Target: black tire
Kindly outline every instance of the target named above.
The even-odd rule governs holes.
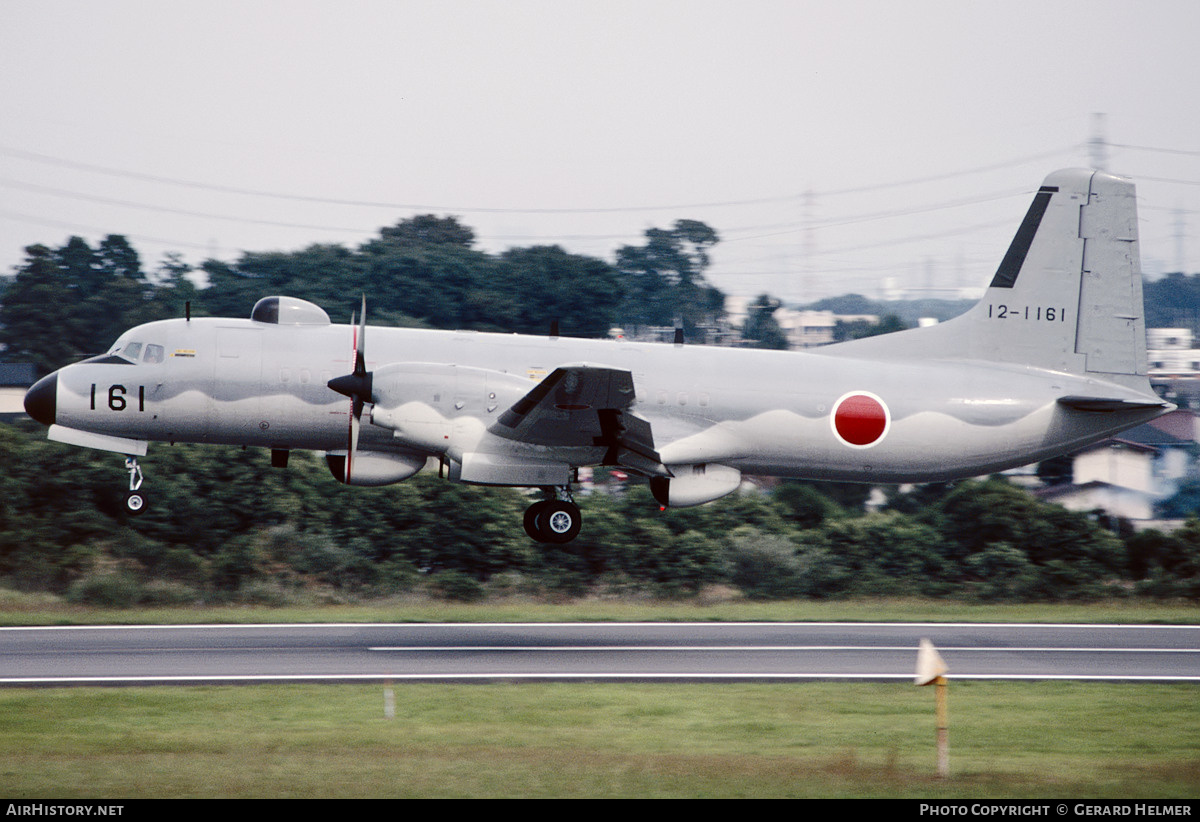
[[[539,529],[538,518],[542,512],[549,503],[547,500],[542,500],[531,505],[527,508],[523,518],[523,523],[524,529],[528,536],[536,541],[541,542],[545,541]]]
[[[147,502],[145,495],[139,491],[132,491],[127,493],[124,499],[124,505],[127,514],[131,516],[138,516],[144,512]]]

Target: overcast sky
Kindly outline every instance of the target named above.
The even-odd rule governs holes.
[[[1055,168],[1092,165],[1094,157],[1138,182],[1143,265],[1148,274],[1200,270],[1200,65],[1196,56],[1200,4],[1192,0],[1055,2],[708,0],[493,0],[286,0],[0,0],[0,272],[20,264],[25,245],[125,234],[151,269],[171,250],[195,264],[210,256],[232,261],[243,251],[297,250],[318,242],[356,246],[385,226],[418,213],[452,214],[474,229],[486,250],[547,243],[612,260],[616,247],[641,242],[643,231],[685,218],[705,221],[721,234],[710,277],[725,292],[805,301],[852,291],[879,297],[890,287],[944,291],[987,283],[1041,179]]]

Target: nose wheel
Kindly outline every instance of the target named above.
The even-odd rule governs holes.
[[[142,471],[135,457],[127,457],[125,461],[126,468],[129,472],[129,489],[124,498],[124,506],[128,515],[135,516],[140,515],[145,509],[147,502],[145,494],[141,490],[143,479]]]
[[[580,509],[569,499],[547,499],[535,503],[526,510],[523,520],[525,531],[534,541],[550,544],[565,544],[575,539],[580,532],[582,524]]]

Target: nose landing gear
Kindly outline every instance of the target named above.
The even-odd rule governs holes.
[[[537,542],[552,544],[565,544],[576,538],[581,531],[582,521],[580,510],[571,497],[569,488],[547,490],[548,498],[535,503],[528,507],[523,518],[523,523],[526,533]]]
[[[140,515],[145,509],[147,503],[145,494],[140,489],[143,482],[143,476],[136,457],[127,457],[125,461],[126,468],[129,472],[129,490],[124,499],[124,504],[127,514],[134,516]]]

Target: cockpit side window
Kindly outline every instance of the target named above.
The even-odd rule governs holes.
[[[142,343],[138,342],[133,342],[126,345],[123,349],[119,349],[119,353],[127,359],[137,362],[142,348]]]
[[[164,349],[162,345],[148,344],[143,357],[143,362],[150,363],[162,363],[164,355]]]

